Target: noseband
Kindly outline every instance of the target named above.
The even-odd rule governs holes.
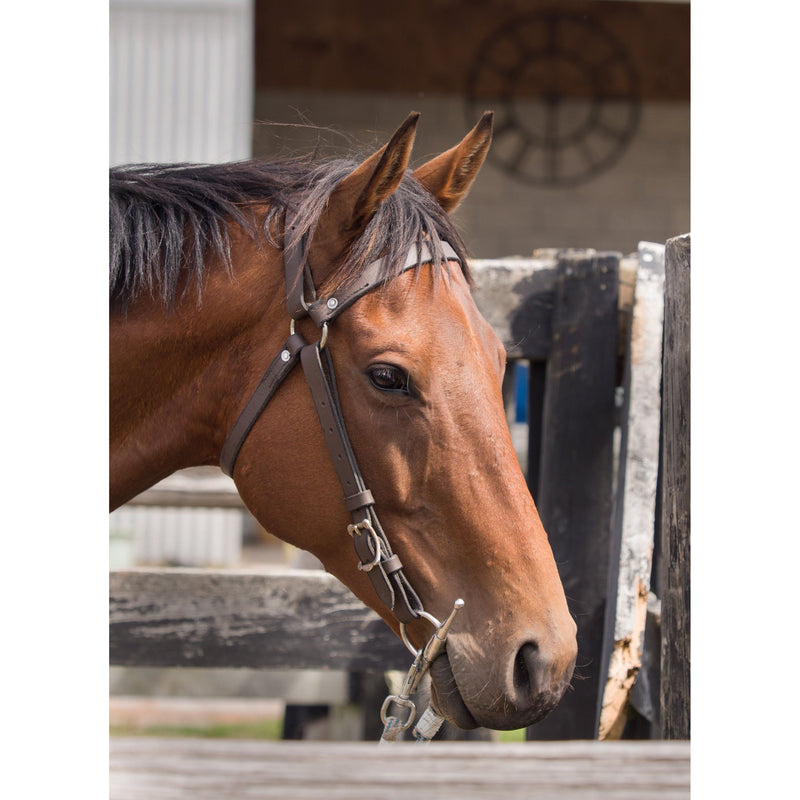
[[[400,623],[404,641],[411,651],[416,654],[405,633],[405,624],[422,616],[439,628],[440,623],[423,609],[422,603],[403,572],[400,560],[392,551],[374,508],[375,499],[363,480],[343,420],[331,357],[326,346],[328,327],[340,314],[357,300],[384,282],[385,258],[378,259],[365,267],[354,286],[325,298],[318,298],[306,257],[308,246],[307,236],[300,238],[288,235],[295,230],[294,218],[287,209],[284,224],[284,259],[287,308],[291,317],[290,334],[282,349],[269,366],[227,437],[220,455],[220,466],[227,475],[232,476],[238,454],[251,429],[278,388],[299,360],[307,381],[335,470],[344,494],[344,506],[353,519],[347,528],[359,559],[358,568],[367,573],[380,600],[393,612]],[[402,272],[433,261],[432,249],[424,245],[411,247],[401,268]],[[321,339],[310,345],[295,329],[295,321],[309,316],[321,330]],[[450,244],[442,241],[441,246],[444,259],[461,261]]]

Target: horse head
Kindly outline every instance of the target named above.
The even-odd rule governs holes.
[[[442,620],[459,597],[466,603],[452,627],[446,650],[431,666],[433,703],[442,714],[461,727],[519,728],[537,721],[555,706],[570,681],[576,655],[576,626],[570,614],[547,537],[517,461],[507,425],[502,393],[506,357],[503,345],[473,302],[466,260],[448,256],[463,249],[448,217],[468,192],[490,145],[492,120],[488,113],[459,144],[411,172],[408,168],[418,115],[411,115],[385,146],[347,172],[319,204],[293,200],[296,229],[284,231],[285,248],[305,243],[300,281],[307,281],[322,298],[349,293],[376,257],[385,259],[386,275],[324,327],[325,343],[351,447],[389,543],[426,612]],[[324,565],[399,633],[399,617],[377,597],[373,583],[354,554],[346,531],[351,523],[310,394],[297,370],[286,378],[242,443],[232,474],[243,500],[266,530],[316,555]],[[417,248],[428,246],[433,256],[413,269],[401,269],[395,239],[407,237],[411,227]],[[268,363],[275,353],[274,334],[267,344],[241,346],[252,363]],[[419,648],[431,633],[430,623],[422,618],[407,621],[407,636]],[[315,321],[301,314],[296,321],[297,334],[310,343],[321,338]],[[248,396],[226,402],[222,428],[229,431]],[[269,305],[272,327],[282,295]],[[259,372],[256,368],[243,383],[254,387]]]

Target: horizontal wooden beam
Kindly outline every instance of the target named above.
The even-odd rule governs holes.
[[[110,573],[110,665],[167,667],[171,666],[337,669],[356,671],[409,668],[411,655],[383,621],[333,576],[322,571],[265,568],[245,570],[162,569],[117,570]]]
[[[605,800],[690,800],[690,742],[548,742],[544,743],[438,742],[426,747],[406,741],[379,748],[374,742],[286,742],[138,737],[110,738],[110,793],[113,800],[215,800],[224,796],[268,798],[372,800],[391,795],[435,797],[441,800],[483,800],[487,798],[558,798],[562,800],[588,800],[601,797]]]

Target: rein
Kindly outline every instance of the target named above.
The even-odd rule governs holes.
[[[325,298],[318,298],[306,257],[308,237],[294,238],[287,235],[295,229],[294,216],[287,210],[284,220],[284,240],[293,242],[283,250],[287,308],[291,318],[290,333],[283,348],[270,364],[232,428],[221,450],[220,465],[224,473],[232,477],[238,454],[252,428],[281,384],[299,361],[306,378],[334,467],[344,494],[343,502],[352,519],[347,529],[359,559],[358,569],[366,572],[381,602],[391,610],[399,622],[402,639],[415,658],[400,694],[386,697],[380,716],[386,725],[381,741],[393,741],[414,722],[415,707],[410,699],[431,663],[443,650],[448,630],[463,601],[459,600],[443,624],[424,610],[421,601],[403,572],[400,558],[394,554],[374,508],[375,500],[363,479],[344,424],[331,357],[326,345],[329,325],[354,302],[383,283],[384,257],[368,264],[353,287]],[[405,630],[405,624],[419,618],[426,618],[437,628],[426,646],[418,651],[411,645]],[[418,741],[430,741],[443,719],[429,706],[414,732]],[[433,261],[431,249],[424,244],[410,248],[400,273]],[[321,331],[320,340],[310,344],[295,329],[296,320],[310,317]],[[405,722],[386,713],[392,701],[410,711]],[[461,262],[451,244],[441,241],[444,259]]]

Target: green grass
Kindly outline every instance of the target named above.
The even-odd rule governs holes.
[[[246,739],[280,740],[284,722],[280,719],[264,720],[264,721],[230,724],[216,724],[205,726],[155,726],[145,727],[111,726],[110,731],[110,736],[141,736]]]
[[[516,730],[504,731],[499,731],[499,740],[502,742],[526,742],[526,737],[525,739],[526,728]]]

